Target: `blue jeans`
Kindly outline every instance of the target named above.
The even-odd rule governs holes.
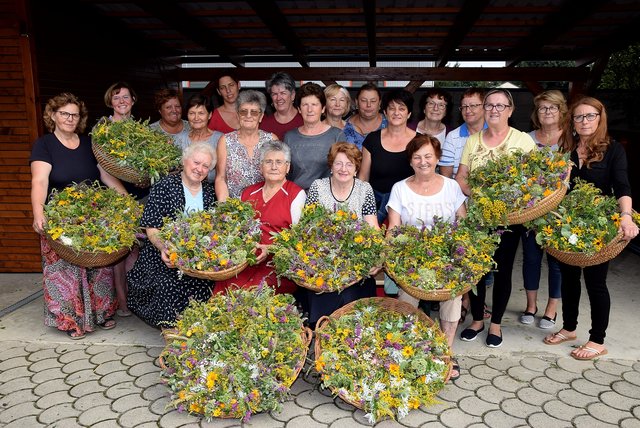
[[[387,213],[386,206],[390,198],[390,193],[383,193],[373,189],[377,210],[377,218],[380,225],[385,221],[387,217]]]
[[[539,284],[541,276],[541,268],[543,252],[542,248],[536,243],[534,231],[524,231],[521,236],[523,248],[523,265],[522,270],[523,274],[524,286],[527,291],[537,291],[539,288]],[[557,299],[561,297],[561,281],[562,279],[559,262],[553,257],[547,254],[548,272],[549,298]]]

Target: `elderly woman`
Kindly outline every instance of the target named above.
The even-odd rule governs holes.
[[[362,161],[362,154],[353,144],[346,142],[338,142],[331,146],[326,159],[331,171],[330,177],[315,180],[310,187],[306,201],[307,205],[318,203],[329,209],[334,211],[341,207],[346,207],[373,227],[379,228],[376,216],[375,200],[372,188],[367,182],[362,181],[356,177]],[[376,288],[375,279],[370,276],[359,283],[351,286],[339,293],[335,292],[318,294],[308,293],[310,324],[313,326],[321,316],[330,314],[337,309],[355,300],[365,297],[372,297],[376,295]],[[379,269],[373,269],[370,275],[375,275]]]
[[[296,96],[296,91],[295,82],[289,74],[282,72],[277,72],[271,76],[271,79],[266,82],[266,90],[271,98],[274,110],[274,113],[265,117],[261,124],[260,129],[277,134],[277,139],[282,140],[287,132],[303,125],[303,119],[294,103]]]
[[[363,142],[369,133],[383,129],[387,127],[387,119],[380,111],[382,97],[378,87],[372,83],[366,83],[360,87],[356,95],[356,113],[347,120],[343,129],[346,137],[346,141],[353,143],[362,151]]]
[[[431,88],[426,91],[421,98],[419,103],[420,113],[420,119],[416,125],[416,132],[420,134],[431,135],[435,137],[443,144],[448,130],[444,122],[451,109],[452,103],[451,95],[446,91],[440,88]]]
[[[324,90],[326,101],[326,107],[324,123],[331,126],[341,129],[345,128],[346,123],[343,118],[350,112],[351,106],[351,98],[347,89],[340,85],[334,83],[327,86]]]
[[[145,230],[149,242],[144,245],[134,266],[127,274],[129,291],[127,300],[128,306],[137,316],[150,325],[156,327],[165,327],[171,325],[188,304],[190,299],[204,301],[210,298],[214,282],[178,274],[178,269],[171,264],[165,244],[158,234],[166,219],[174,219],[177,213],[210,208],[215,200],[213,186],[206,181],[207,175],[216,162],[216,153],[207,142],[197,142],[184,149],[182,160],[183,169],[181,173],[165,177],[153,187],[148,201],[144,209],[141,225]]]
[[[264,143],[278,139],[274,133],[263,131],[258,128],[263,119],[266,106],[266,98],[262,93],[254,90],[241,91],[236,101],[236,110],[240,125],[239,129],[224,135],[219,139],[217,149],[217,157],[218,161],[215,182],[216,193],[218,200],[225,201],[228,197],[239,198],[244,188],[263,180],[260,170],[260,148]]]
[[[88,113],[84,103],[71,93],[61,93],[47,102],[43,116],[44,124],[49,132],[34,143],[30,160],[32,177],[31,198],[33,213],[33,228],[40,236],[43,265],[43,277],[45,312],[44,324],[66,332],[71,339],[80,339],[97,328],[110,329],[116,326],[113,316],[118,306],[114,285],[113,267],[90,269],[74,265],[60,258],[49,246],[43,232],[45,224],[44,206],[53,189],[61,190],[74,183],[99,180],[123,194],[127,194],[120,181],[107,173],[99,166],[93,153],[89,137],[80,134],[86,129]]]
[[[535,97],[533,101],[535,107],[531,117],[535,129],[529,133],[539,148],[550,147],[557,151],[561,132],[561,127],[568,110],[564,96],[560,91],[551,90],[543,92]],[[523,255],[523,277],[527,303],[526,308],[518,320],[523,324],[533,324],[538,309],[537,304],[537,297],[541,273],[541,267],[543,252],[542,248],[536,243],[534,231],[527,231],[522,235]],[[559,262],[547,253],[549,297],[543,315],[538,322],[538,326],[543,329],[552,328],[555,324],[557,316],[557,307],[561,294],[561,276]]]
[[[402,89],[397,89],[389,92],[385,95],[383,106],[389,125],[384,129],[372,132],[365,139],[363,145],[363,156],[362,167],[357,177],[370,183],[374,191],[378,211],[377,216],[378,222],[382,223],[387,217],[386,206],[392,186],[397,182],[411,176],[413,172],[406,157],[406,148],[409,142],[416,136],[416,132],[407,126],[408,121],[411,116],[414,102],[412,93]]]
[[[469,172],[491,160],[515,150],[530,151],[537,147],[529,135],[510,127],[508,121],[515,108],[511,93],[503,89],[493,89],[486,93],[483,103],[487,128],[469,137],[463,151],[456,179],[465,194],[470,195],[468,180]],[[485,344],[490,347],[500,347],[502,342],[501,322],[511,293],[512,283],[512,269],[520,238],[525,229],[521,224],[507,228],[513,233],[503,233],[498,247],[493,257],[497,265],[497,270],[494,274],[493,299],[493,308],[490,327]],[[475,340],[478,334],[484,330],[484,304],[486,292],[486,285],[483,278],[476,286],[476,293],[470,293],[471,309],[474,321],[461,334],[461,339],[467,341]]]
[[[174,89],[170,88],[163,88],[155,93],[154,98],[154,104],[161,117],[160,120],[149,125],[153,129],[158,130],[174,138],[178,138],[189,132],[189,123],[182,119],[182,97],[181,93]]]
[[[329,168],[326,163],[326,156],[331,146],[338,141],[344,141],[345,137],[341,130],[322,122],[322,114],[325,109],[326,100],[324,92],[318,84],[310,82],[301,86],[298,94],[299,104],[298,108],[303,118],[303,126],[286,133],[284,140],[291,149],[291,171],[288,175],[290,179],[304,189],[308,189],[313,181],[318,178],[329,177]]]
[[[223,101],[222,105],[213,111],[207,127],[213,131],[218,131],[224,134],[238,129],[240,125],[236,110],[236,102],[240,89],[240,81],[233,75],[226,74],[219,77],[217,81],[217,87],[216,91]]]
[[[442,152],[440,142],[437,138],[427,135],[417,135],[408,145],[406,151],[411,166],[414,171],[414,175],[395,184],[392,189],[390,199],[386,206],[389,219],[389,230],[403,224],[409,224],[418,227],[424,226],[429,227],[433,225],[434,215],[451,222],[466,215],[466,209],[464,203],[466,198],[456,181],[436,173],[436,167]],[[441,328],[446,336],[450,347],[452,347],[461,313],[461,296],[440,303],[439,315]],[[399,290],[399,299],[410,303],[417,307],[419,301],[407,294],[403,290]],[[459,377],[459,365],[454,361],[453,372],[450,377],[455,380]]]
[[[192,144],[198,142],[205,142],[211,146],[215,152],[218,142],[223,134],[220,132],[210,130],[207,125],[211,117],[211,105],[207,96],[198,94],[191,97],[187,105],[187,114],[189,126],[189,130],[187,134],[176,138],[174,144],[183,150]],[[215,167],[209,171],[208,177],[208,181],[213,183],[215,179]]]
[[[241,199],[250,202],[254,207],[261,221],[261,240],[259,246],[258,264],[248,267],[232,279],[216,282],[215,293],[224,292],[229,286],[235,285],[243,287],[259,284],[264,280],[267,284],[275,289],[277,293],[293,293],[298,288],[293,282],[285,278],[277,279],[273,268],[269,263],[272,257],[267,255],[268,247],[271,243],[272,233],[277,233],[293,224],[297,223],[300,218],[305,201],[305,192],[294,183],[285,178],[290,168],[291,154],[288,146],[280,141],[272,141],[264,144],[260,150],[260,167],[264,180],[248,187],[242,192]]]
[[[639,233],[638,227],[632,220],[632,201],[627,169],[627,160],[624,148],[608,135],[606,109],[600,101],[591,97],[583,97],[576,100],[569,109],[569,115],[564,124],[560,145],[562,151],[571,153],[572,166],[571,177],[572,185],[578,178],[592,183],[606,195],[612,195],[617,198],[620,214],[620,229],[625,240],[634,239]],[[610,297],[606,282],[609,262],[583,268],[560,263],[562,275],[562,294],[563,328],[557,332],[548,336],[544,340],[545,344],[554,345],[576,339],[577,320],[581,290],[580,276],[583,274],[591,311],[591,328],[589,332],[589,340],[583,345],[572,350],[570,355],[577,360],[589,360],[605,355],[608,351],[604,345],[610,310]]]

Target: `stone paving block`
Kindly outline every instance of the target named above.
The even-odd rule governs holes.
[[[34,363],[42,360],[55,359],[57,360],[61,355],[56,352],[55,348],[43,348],[28,354],[28,359]]]
[[[640,372],[640,362],[634,362],[632,366],[632,368],[636,371]]]
[[[302,408],[297,405],[294,401],[285,401],[282,406],[282,410],[279,412],[272,412],[272,417],[278,421],[287,422],[292,419],[299,416],[304,415],[309,415],[311,410]],[[346,411],[345,409],[340,411]],[[351,414],[351,412],[348,413]]]
[[[561,401],[568,405],[575,407],[584,408],[591,403],[598,402],[600,398],[585,394],[573,389],[566,389],[558,392],[557,396]]]
[[[515,393],[516,397],[521,401],[535,406],[541,406],[546,402],[554,398],[554,397],[546,393],[541,392],[534,388],[530,387],[522,388]]]
[[[19,346],[24,347],[25,350],[29,353],[34,353],[42,349],[49,348],[55,348],[50,344],[36,342],[26,343],[17,342],[13,345],[15,346]],[[3,342],[3,345],[7,344],[9,342]]]
[[[0,398],[0,409],[6,409],[15,405],[20,404],[24,402],[31,401],[35,402],[39,398],[32,391],[31,389],[22,389],[12,392],[8,393]]]
[[[594,383],[583,378],[574,380],[570,384],[571,388],[581,392],[587,395],[598,396],[603,392],[608,391],[612,389],[609,385],[605,385]]]
[[[330,424],[336,420],[340,418],[347,417],[351,417],[351,412],[341,409],[335,406],[332,401],[332,403],[322,404],[317,406],[311,411],[311,415],[313,419],[326,424]]]
[[[638,399],[632,398],[625,396],[613,391],[607,391],[600,395],[599,399],[602,403],[616,409],[631,412],[632,409],[640,404],[640,400]]]
[[[438,420],[438,416],[426,413],[420,409],[416,409],[409,412],[407,416],[398,421],[399,424],[406,427],[415,427],[420,426],[427,422],[432,422]]]
[[[35,403],[36,407],[40,409],[47,409],[61,403],[73,403],[75,400],[75,398],[69,395],[68,391],[58,391],[44,396],[39,398]]]
[[[89,358],[89,361],[97,366],[110,361],[114,361],[121,360],[122,356],[118,355],[115,351],[115,349],[103,348],[102,351],[94,354]]]
[[[572,421],[575,417],[586,414],[586,410],[584,408],[580,408],[568,405],[560,400],[555,399],[549,401],[542,406],[542,409],[550,416],[560,420],[568,421]]]
[[[23,428],[30,427],[28,428],[44,427],[45,425],[40,423],[35,416],[26,416],[28,417],[21,418],[13,421],[3,426],[5,428]]]
[[[492,380],[497,377],[503,375],[502,371],[494,369],[485,364],[476,366],[469,369],[469,373],[474,377],[485,380]]]
[[[9,423],[15,420],[28,416],[37,416],[41,411],[41,409],[36,408],[34,402],[28,401],[15,405],[4,410],[0,414],[0,425]]]
[[[58,404],[48,408],[40,413],[38,420],[43,423],[47,424],[51,424],[57,421],[68,418],[73,418],[78,416],[81,412],[73,408],[71,403],[67,402],[63,402],[65,403]]]
[[[55,352],[60,356],[64,354],[76,351],[83,351],[83,353],[86,348],[86,345],[81,344],[77,343],[60,343],[62,344],[58,344],[55,348]]]
[[[517,418],[526,419],[530,415],[539,411],[540,407],[520,400],[516,398],[511,399],[507,399],[500,403],[500,407],[505,413]]]
[[[325,424],[315,421],[312,417],[307,415],[303,415],[295,418],[288,422],[286,425],[287,428],[294,428],[298,427],[311,428],[326,428]]]
[[[494,356],[490,356],[485,360],[485,364],[489,367],[502,372],[506,372],[509,368],[520,365],[517,360],[510,357]]]
[[[201,419],[195,416],[191,415],[187,413],[180,413],[175,410],[165,414],[159,418],[158,425],[163,428],[170,428],[179,427],[184,425],[188,423],[196,423]]]
[[[83,396],[75,400],[73,404],[74,408],[80,411],[84,411],[90,409],[94,407],[106,405],[111,406],[112,400],[105,396],[103,392],[95,392]]]
[[[32,363],[27,360],[26,356],[22,355],[23,356],[18,356],[11,358],[5,360],[0,362],[0,374],[7,370],[9,370],[13,368],[22,367],[22,366],[27,367]]]
[[[592,403],[586,407],[586,411],[593,417],[597,419],[606,423],[617,424],[623,419],[625,419],[631,416],[631,412],[619,410],[608,406],[603,403],[599,402],[597,403]]]
[[[156,422],[149,422],[138,425],[136,428],[156,428],[158,427],[158,423]],[[188,426],[193,426],[195,425],[186,424],[188,425],[184,425],[180,428],[190,427]],[[195,426],[198,427],[200,426],[196,424]]]
[[[102,421],[113,420],[118,420],[119,415],[111,409],[109,405],[99,405],[91,408],[80,413],[78,417],[78,421],[81,425],[86,426],[92,426]]]
[[[73,386],[77,385],[81,383],[93,380],[99,380],[100,376],[93,371],[95,370],[89,369],[81,370],[70,374],[65,378],[65,382],[70,385]]]
[[[133,382],[125,382],[119,383],[114,385],[110,387],[105,391],[105,395],[110,398],[114,400],[123,396],[136,393],[141,393],[142,389],[134,385]]]
[[[483,416],[483,421],[487,427],[494,428],[512,428],[516,426],[526,424],[526,422],[522,419],[517,418],[507,414],[499,410],[489,412]]]
[[[140,394],[129,394],[121,397],[115,400],[112,404],[112,409],[119,413],[123,413],[127,411],[135,408],[146,407],[148,408],[151,403],[151,401],[146,400],[141,397]]]
[[[79,398],[92,393],[101,391],[105,391],[105,387],[99,384],[97,380],[90,380],[92,381],[83,382],[77,385],[73,386],[69,392],[73,396]]]
[[[539,372],[543,372],[550,367],[555,364],[555,359],[551,360],[552,359],[547,359],[540,357],[524,357],[519,362],[521,366],[531,370]]]
[[[140,346],[122,345],[124,346],[119,346],[116,350],[117,355],[125,356],[133,353],[146,352],[146,348],[142,346]]]
[[[146,349],[146,353],[151,359],[155,359],[159,357],[164,348],[160,347],[150,347]]]
[[[63,379],[51,379],[53,380],[46,381],[42,383],[37,385],[33,390],[34,393],[39,396],[44,396],[51,393],[59,391],[66,391],[69,389],[69,385],[66,384]]]
[[[533,379],[529,384],[536,389],[542,392],[554,395],[557,394],[561,390],[569,388],[571,386],[565,383],[558,382],[547,377],[541,377]]]
[[[491,403],[499,403],[507,398],[511,398],[515,397],[515,393],[506,391],[499,389],[492,385],[488,385],[480,387],[476,390],[475,395],[479,398],[486,402]]]
[[[618,381],[611,384],[611,389],[622,395],[627,397],[636,399],[640,399],[640,389],[637,385],[630,383],[626,381]]]
[[[22,378],[13,379],[9,381],[3,382],[0,386],[0,395],[3,396],[7,395],[13,392],[26,389],[32,389],[37,385],[31,381],[29,377],[20,377]]]
[[[526,382],[528,383],[532,379],[540,376],[540,373],[538,371],[534,371],[521,366],[515,366],[508,369],[507,372],[508,375],[518,381]]]
[[[584,361],[577,360],[570,356],[559,358],[556,362],[559,367],[564,370],[580,374],[585,370],[589,369],[594,367],[592,360],[588,360]],[[571,352],[569,349],[568,354]]]
[[[125,371],[129,368],[123,365],[120,360],[111,360],[113,361],[108,361],[98,365],[94,369],[96,373],[102,376],[106,375],[110,373],[121,371]]]
[[[134,383],[135,385],[141,388],[147,388],[151,386],[158,385],[166,385],[162,381],[159,371],[155,371],[136,377]]]
[[[170,404],[171,398],[168,396],[164,397],[161,397],[153,401],[149,408],[151,412],[160,416],[165,414],[173,410],[174,406]]]
[[[456,402],[465,397],[473,396],[473,391],[470,391],[457,386],[458,385],[447,384],[445,388],[443,389],[437,394],[437,398],[443,400],[451,402]]]
[[[91,428],[114,428],[122,426],[118,423],[118,421],[113,419],[109,419],[107,420],[101,421],[96,424],[91,426]]]
[[[3,372],[2,373],[2,382],[8,382],[14,379],[25,377],[30,377],[33,373],[29,371],[27,366],[25,365],[11,368]]]
[[[437,402],[429,406],[423,406],[419,409],[421,410],[428,414],[438,415],[445,410],[454,408],[457,406],[453,403],[447,402]]]
[[[210,421],[202,420],[200,422],[200,428],[222,428],[241,427],[241,423],[235,419],[214,419]]]
[[[591,382],[596,383],[602,385],[610,386],[610,384],[616,381],[620,380],[620,376],[609,374],[594,368],[595,369],[588,369],[583,372],[583,377]]]
[[[531,428],[570,428],[574,426],[571,423],[566,421],[559,421],[556,419],[551,417],[545,413],[541,412],[529,416],[527,420],[528,424]]]
[[[20,346],[4,348],[4,341],[3,344],[3,348],[0,352],[0,361],[4,361],[13,358],[23,356],[28,356],[31,358],[28,351],[24,349],[22,345]],[[35,360],[29,359],[30,362]]]
[[[367,424],[365,425],[360,423],[356,421],[352,418],[342,418],[337,420],[330,425],[331,428],[368,428],[372,425]],[[376,428],[381,428],[385,427],[385,421],[384,421],[376,425]],[[387,426],[391,426],[398,427],[397,422],[392,425],[386,425]]]
[[[290,389],[290,394],[295,396],[302,392],[309,391],[313,390],[317,386],[314,384],[310,383],[299,377],[293,384]]]
[[[139,407],[128,410],[121,414],[118,420],[121,426],[126,427],[135,427],[140,424],[148,422],[155,422],[159,420],[160,416],[153,413],[146,407]]]
[[[474,391],[483,386],[489,385],[492,383],[489,381],[484,379],[480,379],[473,376],[469,374],[470,375],[462,376],[454,382],[456,386],[469,391]]]
[[[85,348],[85,352],[91,356],[99,354],[99,353],[114,349],[112,346],[105,345],[99,344],[91,344]]]
[[[598,420],[589,415],[582,415],[577,417],[572,421],[574,427],[579,428],[592,428],[596,427],[600,428],[617,427],[617,425],[613,424],[608,424]]]
[[[633,370],[627,365],[616,362],[617,361],[598,359],[600,360],[595,361],[594,365],[596,369],[606,373],[620,377],[624,373]]]
[[[127,371],[131,376],[138,377],[150,373],[155,373],[158,377],[160,373],[159,368],[152,363],[154,362],[147,361],[145,362],[136,364],[130,367]]]
[[[637,406],[633,408],[632,411],[633,416],[640,420],[640,406]]]
[[[45,358],[47,359],[42,359],[36,362],[31,363],[28,368],[31,372],[37,373],[43,370],[54,368],[59,368],[63,366],[63,363],[60,363],[57,358]]]
[[[514,393],[518,390],[524,387],[528,386],[528,383],[517,380],[507,375],[501,375],[492,380],[492,384],[498,389],[508,392]]]
[[[135,353],[132,353],[122,357],[121,361],[125,365],[130,367],[140,363],[152,361],[157,357],[153,358],[148,356],[146,352],[139,352]],[[144,348],[142,351],[146,351]]]
[[[619,426],[621,427],[619,428],[640,428],[640,420],[639,420],[635,418],[629,418],[621,421]]]
[[[640,372],[636,371],[628,371],[623,374],[622,373],[622,378],[626,381],[633,384],[637,386],[640,386]]]
[[[558,382],[564,383],[568,383],[576,379],[582,378],[582,373],[578,373],[570,371],[565,370],[559,367],[552,367],[544,371],[545,376]]]
[[[334,405],[340,409],[343,410],[351,412],[355,411],[357,408],[351,404],[346,402],[343,400],[337,397],[335,397],[333,401]]]
[[[443,425],[447,427],[456,428],[474,423],[482,422],[482,418],[477,416],[471,415],[460,410],[456,408],[451,408],[443,411],[439,416],[439,420]]]
[[[141,394],[144,399],[152,401],[162,397],[169,397],[170,393],[169,388],[163,384],[158,384],[147,387],[143,390]]]
[[[53,379],[65,379],[68,375],[61,371],[61,367],[52,368],[43,370],[36,373],[31,376],[31,381],[36,384],[40,384]]]
[[[102,386],[109,387],[119,383],[128,382],[134,382],[135,378],[127,373],[125,370],[120,370],[122,371],[117,371],[111,372],[105,375],[100,377],[99,382]],[[120,367],[124,369],[125,366]]]
[[[296,404],[304,408],[308,409],[312,409],[319,405],[333,402],[333,399],[322,394],[318,393],[318,391],[311,392],[303,392],[297,395],[295,399]]]
[[[66,364],[76,361],[80,360],[81,361],[88,361],[89,355],[85,353],[85,349],[78,349],[72,351],[66,352],[60,355],[58,359],[61,363]]]
[[[463,398],[457,403],[458,408],[463,411],[469,414],[469,415],[480,416],[489,411],[499,409],[498,405],[494,403],[490,403],[483,400],[475,396]]]

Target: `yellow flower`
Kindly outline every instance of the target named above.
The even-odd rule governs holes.
[[[207,376],[206,384],[208,389],[212,390],[214,386],[217,379],[218,379],[218,375],[216,372],[212,371]]]

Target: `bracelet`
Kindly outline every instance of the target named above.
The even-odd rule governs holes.
[[[623,211],[625,212],[621,212],[620,217],[625,216],[623,215],[627,215],[631,217],[632,217],[632,213],[628,211]]]

